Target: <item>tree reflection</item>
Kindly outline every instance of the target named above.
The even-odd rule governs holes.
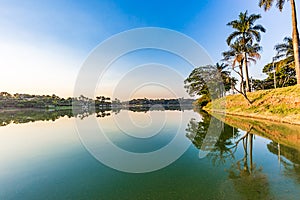
[[[253,148],[254,136],[251,132],[253,127],[250,125],[244,135],[241,135],[238,129],[223,123],[223,127],[222,132],[216,143],[207,156],[214,166],[219,165],[223,165],[227,162],[229,162],[229,169],[225,170],[228,172],[228,178],[232,181],[235,191],[244,199],[270,199],[269,186],[267,176],[262,173],[262,168],[257,168],[253,160]],[[205,113],[201,113],[202,121],[198,122],[194,119],[191,120],[186,129],[187,133],[186,135],[192,142],[196,148],[200,149],[209,127],[210,121],[214,118]],[[236,152],[242,152],[242,158],[237,157],[241,154]]]
[[[289,177],[295,180],[299,183],[300,183],[300,154],[299,150],[280,144],[273,141],[268,144],[267,145],[268,150],[272,153],[278,156],[278,160],[281,165],[284,166],[284,174]]]
[[[214,146],[206,147],[211,152],[207,155],[209,159],[210,158],[214,165],[224,164],[229,159],[234,159],[234,153],[236,150],[236,146],[237,146],[234,142],[235,139],[239,137],[239,131],[235,128],[228,125],[220,121],[221,125],[221,134],[215,137],[219,138],[210,138],[210,140],[215,140]],[[196,148],[201,149],[201,147],[208,131],[209,126],[211,120],[217,120],[207,113],[201,112],[202,120],[198,122],[194,119],[191,119],[187,127],[186,131],[187,131],[186,135],[192,142]]]
[[[262,167],[257,168],[253,161],[253,142],[254,136],[249,132],[252,130],[252,126],[237,142],[237,146],[240,141],[242,142],[242,148],[244,153],[243,157],[232,164],[228,171],[229,177],[233,182],[236,191],[247,200],[250,196],[252,200],[253,199],[271,199],[270,194],[269,185],[267,177],[262,171]]]
[[[54,121],[62,117],[68,116],[69,118],[74,117],[84,120],[83,119],[91,115],[95,115],[98,118],[103,118],[111,116],[112,114],[117,115],[122,110],[126,110],[132,112],[146,112],[156,110],[160,111],[169,110],[179,110],[180,108],[174,106],[170,107],[159,108],[151,107],[151,109],[148,107],[138,107],[134,108],[128,107],[129,108],[113,107],[105,107],[92,109],[87,107],[77,108],[72,110],[71,108],[58,110],[50,109],[24,109],[4,110],[0,110],[0,126],[5,126],[13,123],[15,124],[19,124],[38,121]],[[186,107],[184,109],[188,110],[190,108]],[[183,110],[183,108],[180,109]]]
[[[16,124],[20,124],[25,123],[37,121],[54,121],[63,116],[72,117],[73,117],[73,115],[72,110],[66,110],[50,111],[34,109],[24,109],[20,110],[0,111],[0,124],[1,126],[5,126],[12,123]]]
[[[112,111],[108,110],[98,110],[94,111],[88,110],[80,110],[82,109],[74,110],[69,109],[59,110],[54,110],[34,109],[19,109],[15,110],[9,110],[1,111],[0,114],[0,126],[5,126],[13,123],[16,124],[20,124],[38,121],[54,121],[62,117],[66,116],[70,118],[72,117],[76,117],[82,119],[83,119],[95,113],[96,117],[105,117],[110,115]]]

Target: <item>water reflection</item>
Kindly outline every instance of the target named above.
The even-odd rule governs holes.
[[[236,161],[232,163],[228,171],[229,177],[233,182],[234,187],[237,192],[242,196],[247,199],[251,198],[254,199],[272,199],[270,194],[269,183],[267,175],[263,171],[263,167],[261,166],[258,167],[253,161],[253,142],[254,136],[250,132],[253,127],[251,127],[236,143],[237,146],[241,142],[242,144],[243,154],[242,158],[237,159]]]
[[[174,110],[179,111],[190,110],[193,108],[189,107],[185,108],[185,107],[174,106],[164,107],[145,107],[141,106],[139,107],[133,107],[123,108],[117,107],[107,108],[92,110],[75,110],[70,109],[56,110],[34,109],[24,109],[4,110],[0,110],[0,126],[5,126],[11,124],[19,124],[32,122],[39,121],[54,121],[62,117],[68,116],[69,118],[74,117],[82,119],[94,114],[97,118],[102,118],[110,116],[113,114],[118,114],[122,110],[127,110],[135,112],[144,112],[144,113],[155,110],[162,110],[160,111],[169,110]]]
[[[20,110],[5,110],[0,112],[0,126],[4,126],[8,125],[12,123],[17,124],[27,123],[37,121],[54,121],[61,117],[65,116],[70,117],[68,118],[73,117],[73,115],[72,110],[64,110],[52,111],[33,109],[24,109]]]
[[[298,135],[293,135],[291,131],[286,132],[290,126],[271,124],[268,122],[258,123],[256,120],[254,123],[250,123],[242,119],[236,118],[232,119],[227,117],[224,121],[220,121],[222,124],[222,132],[219,138],[215,138],[217,141],[214,146],[210,147],[210,152],[207,157],[214,167],[224,165],[225,170],[228,174],[228,178],[233,186],[234,195],[239,194],[239,198],[246,199],[272,199],[268,177],[264,169],[265,165],[261,164],[257,165],[254,159],[255,145],[255,134],[259,133],[259,134],[264,136],[269,134],[278,141],[282,139],[284,144],[280,144],[271,140],[268,144],[264,144],[270,152],[278,156],[279,165],[284,167],[284,175],[300,183],[300,155],[299,148],[297,148],[298,141],[296,140],[292,142],[288,138],[298,139]],[[218,120],[207,113],[200,113],[202,117],[202,121],[196,121],[195,119],[191,119],[186,130],[186,137],[189,138],[196,148],[200,150],[207,132],[211,120]],[[262,125],[266,127],[276,127],[276,129],[267,129],[264,133]],[[297,130],[297,127],[291,126],[291,130]],[[224,123],[229,121],[231,125]],[[232,196],[232,198],[237,198],[237,196]],[[291,146],[287,146],[286,144],[291,144]]]
[[[294,149],[287,146],[281,145],[278,143],[272,141],[268,144],[267,145],[268,150],[272,153],[278,156],[278,163],[284,166],[284,174],[289,177],[300,183],[300,154],[299,150]]]
[[[228,116],[225,118],[225,122],[231,125],[239,128],[245,130],[250,126],[252,127],[249,132],[255,135],[262,136],[269,139],[270,141],[266,146],[269,152],[277,156],[279,166],[283,167],[284,175],[295,180],[300,184],[300,126],[296,125],[286,124],[280,123],[276,123],[268,121],[255,119],[249,119],[238,117],[240,118]],[[252,152],[250,155],[252,156]]]
[[[136,112],[121,111],[117,108],[110,110],[100,110],[96,112],[80,112],[75,115],[69,110],[53,111],[34,110],[4,111],[0,113],[1,122],[12,123],[24,123],[37,120],[56,120],[55,122],[32,123],[22,126],[13,126],[1,127],[0,162],[4,163],[0,167],[0,199],[32,199],[36,198],[67,199],[77,198],[84,199],[98,199],[104,197],[108,199],[119,199],[123,197],[130,199],[297,199],[300,195],[300,162],[299,127],[268,122],[251,121],[239,118],[227,118],[217,123],[222,135],[211,135],[210,141],[217,141],[213,143],[206,143],[207,133],[212,120],[219,120],[206,113],[200,113],[203,119],[195,112],[166,112],[166,124],[157,137],[137,140],[125,134],[114,125],[116,119],[124,122],[124,126],[129,133],[142,136],[154,131],[159,124],[161,112],[153,112],[145,114],[145,108],[140,109]],[[178,133],[182,135],[182,141],[192,145],[181,157],[168,167],[148,174],[129,174],[118,172],[103,165],[95,160],[83,147],[74,128],[74,122],[67,117],[77,117],[82,125],[87,128],[87,132],[97,134],[98,130],[90,128],[90,120],[98,117],[97,121],[113,143],[122,149],[136,153],[142,153],[156,150],[170,143],[180,124],[184,126]],[[127,125],[128,115],[135,122],[141,125],[145,125],[150,114],[152,118],[159,121],[146,128],[149,133],[142,130],[144,126],[131,128]],[[210,150],[209,154],[201,160],[197,155],[204,143],[208,145],[204,148]],[[93,140],[99,147],[104,148],[104,144],[97,140]],[[111,152],[107,152],[107,156],[112,156]],[[64,116],[60,121],[56,119]],[[116,115],[115,119],[110,116]]]
[[[220,121],[222,125],[222,130],[220,136],[211,140],[217,140],[214,146],[208,147],[205,148],[210,149],[210,153],[207,155],[212,161],[214,165],[225,164],[226,160],[234,159],[234,154],[238,146],[233,141],[240,136],[238,129],[232,127]],[[186,131],[187,131],[186,135],[197,148],[200,149],[206,136],[210,123],[211,119],[218,120],[207,113],[201,112],[202,120],[198,122],[194,119],[191,119],[187,127]]]

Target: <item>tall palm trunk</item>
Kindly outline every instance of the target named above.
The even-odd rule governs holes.
[[[252,173],[253,167],[253,134],[249,134],[249,144],[250,148],[249,146],[249,152],[250,166],[250,173]]]
[[[299,35],[297,27],[297,22],[296,7],[295,2],[294,0],[290,0],[291,4],[292,15],[292,19],[293,35],[293,47],[294,51],[295,67],[297,82],[298,85],[300,85],[300,63],[299,46]]]
[[[251,90],[249,82],[249,77],[248,70],[247,59],[248,61],[247,57],[247,53],[244,53],[244,63],[243,61],[244,66],[245,78],[246,86],[246,90],[247,92],[251,92]]]
[[[242,64],[239,65],[240,73],[241,80],[240,85],[240,92],[244,94],[245,94],[245,93],[244,89],[245,91],[244,84],[244,78],[243,73]]]

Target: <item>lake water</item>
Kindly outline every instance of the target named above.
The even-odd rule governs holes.
[[[300,136],[296,134],[300,127],[281,124],[264,124],[260,127],[258,122],[251,123],[241,120],[227,120],[231,126],[216,119],[204,113],[197,113],[191,110],[179,111],[160,111],[136,112],[125,110],[93,114],[84,114],[73,117],[70,111],[49,112],[37,111],[13,111],[0,113],[1,126],[0,131],[0,199],[300,199]],[[155,159],[156,165],[141,163],[133,163],[130,169],[126,166],[127,158],[116,156],[113,151],[108,150],[108,143],[96,137],[104,132],[107,138],[118,148],[136,155],[144,154],[148,152],[157,152],[172,143],[177,137],[178,141],[173,145],[174,153],[166,154],[165,160],[176,160],[168,165]],[[104,153],[103,158],[115,160],[118,165],[113,169],[100,161],[93,148],[99,148],[98,154]],[[149,173],[128,173],[116,170],[118,169],[142,170],[146,167]],[[269,133],[271,126],[276,128],[273,132]],[[220,135],[213,132],[220,131]]]

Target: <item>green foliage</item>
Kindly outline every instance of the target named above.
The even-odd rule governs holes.
[[[254,62],[261,57],[258,52],[262,49],[259,45],[261,38],[261,32],[266,32],[265,28],[261,25],[255,24],[256,20],[260,19],[261,15],[254,14],[248,15],[247,11],[240,13],[238,19],[230,22],[227,25],[233,28],[234,30],[228,37],[226,41],[231,50],[223,53],[224,60],[231,62],[233,69],[235,68],[236,63],[239,63],[239,71],[234,70],[241,77],[240,93],[244,95],[247,100],[247,96],[243,84],[245,79],[247,92],[251,92],[250,82],[249,84],[248,64],[250,61]],[[244,67],[245,75],[242,69],[242,65]]]
[[[282,11],[284,4],[286,1],[284,0],[259,0],[259,6],[264,8],[265,11],[269,10],[272,6],[274,2],[275,1],[276,1],[276,7],[278,7],[280,11]]]
[[[184,82],[185,84],[185,88],[186,88],[188,93],[192,96],[197,95],[202,95],[209,94],[208,88],[204,79],[205,71],[202,67],[198,67],[193,70],[189,76]]]
[[[237,81],[234,77],[230,77],[231,74],[230,73],[227,69],[228,67],[228,65],[223,63],[222,64],[216,63],[216,67],[219,74],[220,74],[223,81],[223,83],[225,91],[229,91],[232,87],[232,85],[235,85]]]
[[[240,136],[238,129],[232,127],[218,120],[205,112],[201,112],[202,120],[198,122],[194,119],[191,119],[186,129],[186,137],[193,143],[196,148],[200,149],[208,132],[211,120],[215,120],[222,125],[222,132],[219,136],[215,136],[218,138],[209,138],[212,140],[217,142],[212,146],[206,146],[206,149],[210,149],[210,153],[208,154],[208,158],[212,161],[214,165],[220,164],[224,164],[228,158],[233,158],[233,154],[232,149],[234,145],[234,139]]]
[[[50,107],[67,106],[71,106],[72,104],[72,99],[70,98],[67,99],[61,98],[55,95],[49,96],[51,95],[40,95],[20,94],[14,94],[12,95],[6,92],[1,92],[0,95],[0,107],[3,108],[46,108]]]
[[[50,121],[50,120],[54,121],[59,118],[65,116],[72,117],[73,115],[72,110],[68,110],[50,111],[38,109],[22,109],[18,110],[12,110],[2,111],[0,114],[0,126],[5,126],[11,123],[18,124],[26,123],[30,122],[39,121]]]
[[[297,83],[296,76],[294,57],[293,44],[292,39],[288,37],[284,37],[284,43],[278,44],[273,48],[277,51],[277,53],[275,59],[281,59],[278,61],[269,63],[263,67],[263,72],[267,74],[269,76],[264,80],[261,81],[265,84],[264,85],[263,89],[269,89],[274,88],[274,75],[273,70],[275,70],[276,86],[277,87],[285,87],[294,85]]]
[[[196,104],[197,102],[197,106],[199,106],[201,108],[207,105],[211,100],[209,96],[210,95],[203,95],[197,100]]]
[[[289,60],[293,60],[292,55],[294,55],[294,59],[295,59],[294,63],[296,70],[296,76],[297,84],[300,84],[300,57],[299,53],[300,51],[299,34],[297,24],[297,12],[295,0],[259,0],[259,6],[264,8],[265,11],[269,10],[276,1],[276,7],[281,11],[282,11],[284,4],[288,1],[290,1],[291,5],[292,20],[292,32],[293,36],[292,39],[288,37],[284,38],[285,43],[278,45],[275,46],[275,48],[279,54],[279,58],[281,56],[287,57],[284,59]],[[293,46],[293,45],[297,47],[299,48],[289,48]],[[285,55],[283,54],[281,53],[285,53]]]
[[[265,28],[261,25],[255,25],[256,20],[260,19],[262,15],[255,14],[251,14],[249,17],[247,11],[243,12],[245,13],[241,12],[239,15],[238,19],[230,22],[227,25],[232,27],[235,30],[228,36],[227,41],[228,45],[232,44],[232,41],[240,41],[241,45],[244,46],[248,43],[253,44],[254,41],[260,42],[261,38],[261,36],[260,32],[266,32]]]
[[[66,99],[65,98],[61,98],[53,94],[53,95],[41,95],[19,94],[13,94],[13,95],[6,92],[1,92],[0,95],[0,108],[33,108],[46,109],[44,108],[58,109],[62,107],[67,107],[71,108],[73,106],[71,105],[79,106],[81,106],[80,107],[84,105],[90,107],[94,105],[95,101],[92,99],[85,97],[82,94],[80,97],[76,98],[72,98],[70,97]],[[101,101],[100,104],[102,103],[106,105],[106,104],[110,104],[109,100],[111,99],[107,97],[104,97],[104,101]],[[98,99],[95,103],[99,103]]]
[[[217,63],[216,66],[208,66],[198,67],[193,70],[189,76],[184,82],[185,83],[185,87],[190,95],[196,95],[203,96],[204,104],[206,100],[208,100],[213,99],[221,97],[225,95],[225,91],[228,91],[231,87],[232,82],[236,82],[234,81],[236,80],[230,77],[230,72],[226,70],[227,66],[227,65]]]

